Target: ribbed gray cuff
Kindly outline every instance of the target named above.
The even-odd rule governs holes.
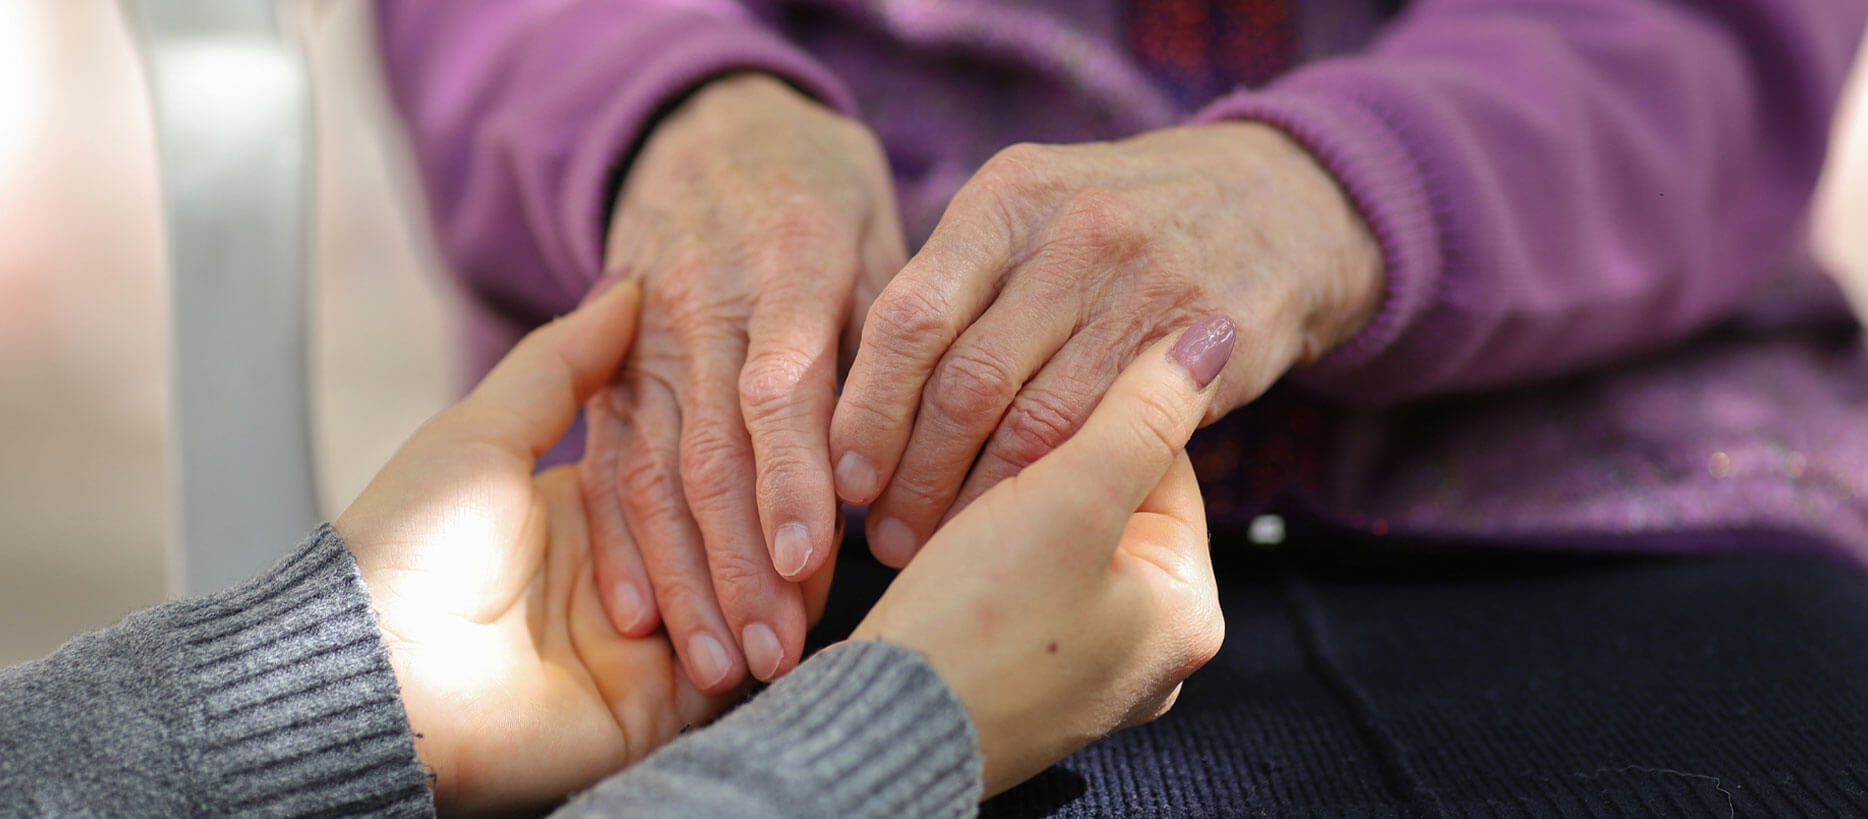
[[[280,563],[252,581],[208,598],[163,606],[132,618],[128,629],[166,642],[159,650],[137,653],[152,660],[175,702],[174,739],[206,789],[201,798],[214,812],[247,815],[361,814],[380,815],[431,815],[432,798],[415,752],[395,679],[360,572],[340,537],[328,526],[321,527]]]
[[[826,812],[817,815],[916,817],[966,814],[976,809],[982,778],[976,735],[963,705],[920,654],[886,642],[854,642],[832,647],[812,659],[813,669],[801,668],[728,718],[721,727],[741,721],[761,728],[752,758],[774,760],[776,770],[798,769],[809,774],[792,780],[795,785],[809,782]]]
[[[976,810],[981,788],[981,764],[974,728],[962,704],[920,654],[883,642],[853,642],[826,649],[718,723],[685,736],[566,807],[563,816],[590,816],[620,814],[704,816],[744,815],[814,817],[825,816],[906,819],[970,815]]]

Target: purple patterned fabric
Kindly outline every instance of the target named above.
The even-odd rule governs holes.
[[[705,79],[736,68],[769,71],[874,127],[889,153],[911,243],[925,238],[953,193],[993,151],[1018,140],[1065,142],[1112,138],[1182,122],[1256,118],[1291,132],[1334,173],[1373,227],[1386,259],[1387,299],[1368,329],[1269,402],[1203,435],[1202,470],[1217,520],[1237,523],[1285,490],[1337,522],[1379,533],[1506,539],[1516,543],[1615,542],[1618,548],[1684,548],[1743,539],[1659,537],[1666,532],[1796,529],[1868,559],[1868,368],[1832,289],[1805,269],[1786,268],[1822,158],[1832,109],[1868,13],[1861,0],[1525,0],[1417,0],[1386,21],[1373,0],[1291,2],[1288,17],[1300,66],[1265,84],[1196,99],[1136,57],[1127,3],[1105,0],[382,0],[379,14],[389,82],[409,124],[447,262],[480,298],[474,357],[486,363],[523,327],[571,307],[598,277],[609,179],[661,107]],[[1309,427],[1250,425],[1303,390],[1341,402],[1309,401]]]

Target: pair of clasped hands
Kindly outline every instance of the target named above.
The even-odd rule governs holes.
[[[1231,123],[1162,130],[1120,142],[1006,149],[961,190],[921,252],[907,261],[884,157],[867,129],[758,74],[713,80],[662,119],[629,169],[608,237],[611,280],[579,310],[529,335],[465,400],[424,425],[335,524],[359,560],[439,804],[452,809],[546,804],[618,770],[728,705],[749,676],[774,681],[800,662],[806,628],[822,608],[841,525],[837,501],[869,506],[867,540],[882,563],[905,568],[850,638],[891,640],[922,653],[974,718],[990,794],[1024,779],[1100,735],[1166,711],[1184,678],[1217,651],[1222,632],[1199,491],[1183,447],[1196,427],[1255,397],[1288,369],[1338,345],[1366,322],[1380,287],[1374,242],[1331,179],[1289,139],[1262,125]],[[590,427],[584,462],[534,475],[535,460],[561,436],[582,404]]]

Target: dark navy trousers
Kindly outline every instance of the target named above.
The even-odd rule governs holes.
[[[1811,556],[1637,557],[1362,541],[1348,535],[1300,537],[1269,551],[1218,533],[1213,546],[1228,633],[1222,653],[1189,680],[1170,715],[1109,737],[983,806],[986,816],[1868,816],[1868,577],[1848,565]],[[814,636],[821,644],[849,631],[891,576],[852,540],[840,561],[830,610]]]

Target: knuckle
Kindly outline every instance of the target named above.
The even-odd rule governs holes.
[[[1172,666],[1172,672],[1177,679],[1183,680],[1195,673],[1219,654],[1224,641],[1224,627],[1220,622],[1214,621],[1201,627],[1193,634],[1187,636]]]
[[[1068,440],[1081,427],[1081,409],[1069,400],[1047,392],[1029,390],[1018,396],[1000,427],[999,440],[1003,458],[1018,468],[1028,466]]]
[[[710,582],[705,576],[697,576],[689,572],[675,571],[651,572],[650,579],[651,587],[657,601],[661,605],[663,616],[674,624],[697,621],[701,612],[715,605]]]
[[[680,496],[677,467],[674,459],[657,450],[645,449],[626,459],[620,478],[620,490],[623,495],[623,502],[632,517],[648,521],[664,519],[676,515],[679,510],[677,501]]]
[[[733,493],[739,482],[742,465],[747,462],[747,454],[738,440],[711,425],[694,425],[682,439],[680,457],[684,493],[690,507],[698,509],[713,509]]]
[[[1182,678],[1193,673],[1217,656],[1223,645],[1225,636],[1225,622],[1216,589],[1209,587],[1199,590],[1197,599],[1189,601],[1184,607],[1179,627],[1184,636],[1179,642],[1180,646],[1178,667]]]
[[[950,210],[958,209],[982,217],[1002,241],[1011,242],[1023,233],[1018,227],[1037,215],[1030,207],[1037,202],[1049,202],[1062,187],[1058,172],[1058,148],[1030,143],[1020,143],[1005,148],[986,161],[975,175],[955,196]]]
[[[770,563],[770,559],[762,552],[756,556],[732,550],[709,550],[708,563],[713,579],[714,588],[723,608],[729,612],[747,610],[764,597],[764,592],[771,580],[777,576]]]
[[[913,474],[899,472],[888,490],[888,500],[891,510],[904,513],[896,516],[906,519],[923,513],[936,516],[944,511],[954,492],[929,471]]]
[[[1212,615],[1207,626],[1193,647],[1194,657],[1194,666],[1190,673],[1205,665],[1218,655],[1224,643],[1225,625],[1215,605]]]
[[[913,420],[914,406],[893,407],[881,402],[874,396],[846,390],[838,399],[829,437],[835,447],[843,448],[856,446],[853,442],[870,440],[879,431],[906,427]]]
[[[756,480],[756,495],[766,508],[778,506],[806,506],[813,494],[810,488],[828,484],[827,463],[822,467],[813,466],[824,456],[821,451],[811,452],[806,446],[793,443],[781,443],[773,446],[760,460]]]
[[[1018,386],[1017,377],[1011,365],[1001,356],[979,346],[956,347],[943,359],[930,384],[928,402],[933,409],[962,424],[987,416],[996,417],[1014,397]]]
[[[863,344],[898,357],[913,358],[920,356],[937,340],[944,344],[948,329],[947,305],[928,289],[911,282],[897,282],[884,290],[873,303],[865,322]]]
[[[1146,246],[1151,232],[1145,218],[1137,206],[1119,192],[1104,187],[1090,186],[1078,190],[1071,198],[1059,219],[1057,240],[1064,245],[1101,256],[1129,257],[1137,254]]]
[[[799,407],[798,392],[815,361],[811,355],[791,350],[761,352],[756,355],[743,367],[738,385],[744,410],[749,421],[781,417],[785,412]]]
[[[1021,142],[1006,147],[997,152],[982,165],[977,175],[981,182],[990,187],[1008,187],[1017,188],[1040,180],[1044,175],[1044,170],[1051,162],[1051,148],[1037,143]]]

